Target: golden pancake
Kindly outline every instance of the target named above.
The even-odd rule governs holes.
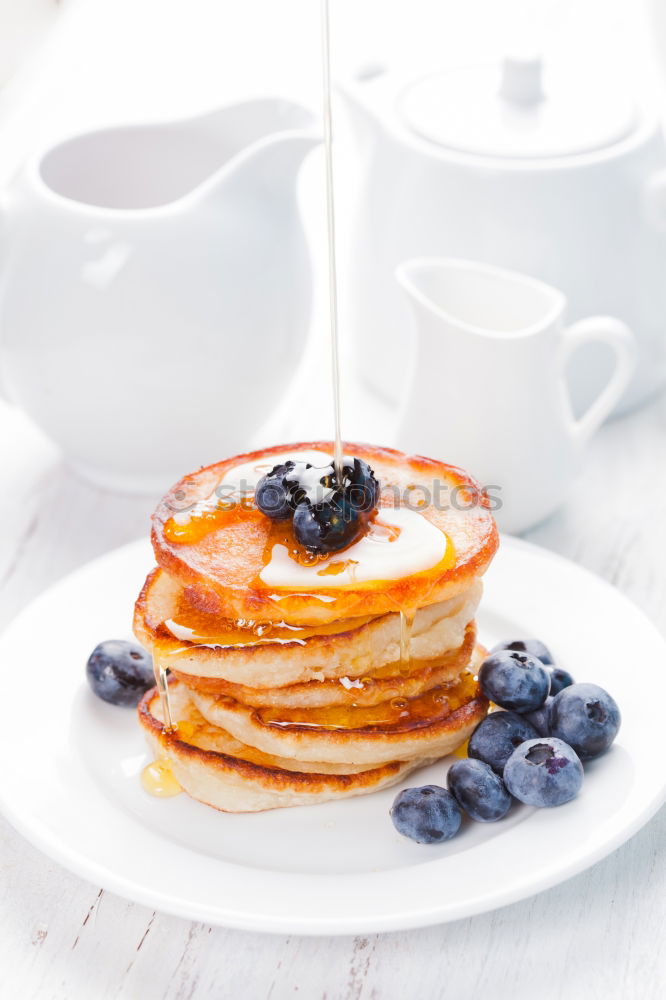
[[[290,550],[296,547],[290,523],[274,522],[257,510],[250,498],[229,501],[223,487],[225,476],[246,463],[272,465],[272,457],[314,449],[332,455],[332,442],[313,442],[276,447],[241,455],[185,476],[161,501],[153,517],[152,542],[158,564],[188,588],[189,599],[202,610],[236,620],[312,625],[363,616],[378,616],[404,609],[414,609],[446,600],[468,589],[476,577],[483,574],[496,550],[499,538],[487,499],[476,482],[460,469],[422,457],[367,445],[345,443],[345,451],[368,461],[381,485],[379,511],[406,506],[416,510],[447,537],[446,556],[429,569],[398,578],[326,587],[328,567],[318,569],[322,583],[302,593],[263,583],[260,577],[276,545],[283,544]],[[338,566],[345,553],[335,553]]]
[[[270,628],[258,635],[251,629],[230,629],[230,623],[212,615],[194,611],[184,598],[185,593],[179,583],[159,568],[150,574],[136,604],[134,626],[136,637],[152,654],[157,665],[200,679],[209,678],[251,688],[276,688],[329,679],[356,678],[371,674],[389,664],[396,663],[400,656],[400,616],[394,613],[370,619],[348,619],[338,632],[323,634],[315,630],[328,630],[333,626],[314,626],[315,632],[306,638],[291,638],[294,630]],[[415,662],[431,662],[462,645],[468,624],[473,620],[481,595],[481,581],[474,581],[468,590],[447,601],[418,610],[412,623],[409,652]],[[196,641],[174,637],[170,628],[185,634],[195,633]]]
[[[397,783],[415,768],[431,763],[429,759],[387,763],[379,767],[365,768],[351,766],[340,769],[335,765],[320,763],[310,764],[268,755],[244,745],[220,728],[210,726],[189,701],[186,688],[173,681],[170,686],[172,718],[177,725],[175,731],[165,731],[158,697],[154,689],[145,694],[138,708],[139,720],[156,759],[165,761],[184,791],[194,798],[219,810],[230,812],[246,812],[318,803],[366,794]]]
[[[274,521],[256,508],[253,489],[263,474],[289,458],[306,463],[297,472],[303,490],[319,490],[334,447],[327,441],[275,447],[241,455],[186,476],[166,495],[153,516],[152,542],[159,568],[150,573],[135,606],[134,632],[151,654],[162,679],[168,670],[172,728],[164,729],[161,704],[155,689],[139,705],[139,718],[159,762],[146,772],[145,787],[158,793],[157,780],[177,781],[191,796],[224,811],[250,811],[317,802],[363,794],[398,782],[411,770],[451,753],[466,741],[489,709],[474,674],[486,652],[476,642],[475,613],[482,593],[481,578],[497,548],[498,536],[487,498],[478,485],[461,470],[429,459],[371,446],[347,444],[345,450],[370,464],[380,485],[379,503],[360,536],[342,550],[318,556],[297,545],[291,519]]]
[[[196,677],[173,670],[172,675],[193,690],[207,694],[228,696],[251,707],[316,708],[331,706],[373,706],[394,698],[409,698],[456,679],[468,664],[475,645],[476,626],[472,622],[467,628],[464,642],[458,649],[446,651],[433,661],[411,661],[405,669],[398,660],[360,678],[345,677],[313,681],[276,688],[253,688],[216,678]]]
[[[254,708],[224,696],[217,696],[194,690],[189,692],[192,702],[210,724],[224,729],[242,742],[268,753],[303,761],[325,761],[331,763],[378,764],[398,759],[405,760],[423,756],[437,758],[450,753],[468,738],[477,724],[486,716],[488,705],[472,673],[464,672],[456,680],[408,699],[397,698],[374,706],[337,706],[311,709]],[[478,645],[471,664],[473,669],[484,659],[485,651]]]

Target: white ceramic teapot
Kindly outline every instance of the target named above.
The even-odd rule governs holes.
[[[512,268],[552,284],[566,293],[571,319],[604,312],[627,322],[638,342],[638,367],[623,405],[636,403],[663,382],[666,374],[666,151],[657,116],[636,106],[614,81],[603,80],[589,65],[579,72],[572,65],[543,67],[540,59],[514,58],[499,65],[473,66],[418,80],[381,71],[340,87],[368,163],[349,270],[350,322],[362,377],[383,395],[396,401],[403,393],[405,367],[404,330],[409,321],[405,302],[392,278],[397,264],[416,256],[455,256]],[[608,377],[611,361],[608,350],[597,346],[584,351],[571,378],[577,411],[583,409]]]
[[[475,262],[451,259],[416,259],[400,265],[395,274],[414,316],[417,344],[406,396],[398,423],[398,445],[408,451],[416,450],[468,468],[488,490],[500,528],[519,533],[542,521],[563,502],[578,472],[586,444],[623,393],[634,370],[635,340],[625,324],[612,317],[595,316],[564,326],[566,299],[558,289],[515,272]],[[565,375],[567,366],[576,367],[586,344],[602,343],[613,357],[613,370],[606,385],[581,417],[573,417]]]
[[[186,470],[247,447],[285,393],[302,353],[310,316],[311,281],[309,257],[296,202],[296,179],[303,157],[319,140],[315,118],[304,108],[278,99],[248,101],[185,121],[108,129],[71,138],[33,156],[0,201],[0,381],[9,400],[23,408],[85,476],[105,485],[130,490],[161,490]]]

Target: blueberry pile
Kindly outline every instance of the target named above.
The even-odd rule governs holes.
[[[123,706],[136,706],[145,692],[155,684],[152,659],[148,653],[138,645],[124,640],[108,640],[98,644],[88,659],[86,667],[86,674],[90,687],[97,696],[111,704]]]
[[[575,683],[570,673],[557,667],[547,647],[539,640],[518,640],[497,644],[479,669],[479,684],[484,695],[502,710],[491,712],[475,729],[468,743],[468,757],[457,761],[448,769],[448,790],[435,785],[404,789],[395,799],[390,815],[398,832],[420,843],[442,843],[458,833],[464,814],[479,822],[495,822],[506,815],[514,799],[535,807],[555,807],[575,798],[583,783],[583,761],[597,757],[611,747],[622,721],[616,701],[601,687],[587,683]]]
[[[260,511],[273,520],[285,521],[291,518],[296,541],[312,554],[325,554],[343,549],[360,536],[366,523],[377,506],[379,495],[379,485],[372,469],[361,458],[344,458],[340,483],[333,463],[324,467],[315,467],[308,463],[290,461],[276,466],[258,482],[255,492],[255,501]]]

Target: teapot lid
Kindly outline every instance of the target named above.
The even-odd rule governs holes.
[[[540,57],[506,57],[501,65],[471,66],[428,77],[408,86],[399,98],[398,110],[406,124],[423,138],[450,149],[485,156],[513,158],[540,158],[564,156],[602,149],[623,139],[636,127],[637,111],[630,98],[611,82],[601,79],[591,71],[584,77],[566,66],[557,74],[550,68],[545,72]]]

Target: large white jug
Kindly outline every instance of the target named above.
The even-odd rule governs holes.
[[[305,109],[277,99],[247,101],[187,121],[106,129],[74,137],[33,155],[0,203],[0,383],[9,399],[19,405],[62,449],[70,462],[92,480],[118,488],[161,490],[186,470],[243,449],[256,438],[287,386],[301,356],[309,322],[311,289],[309,256],[297,207],[296,179],[303,156],[320,140],[313,116]]]

